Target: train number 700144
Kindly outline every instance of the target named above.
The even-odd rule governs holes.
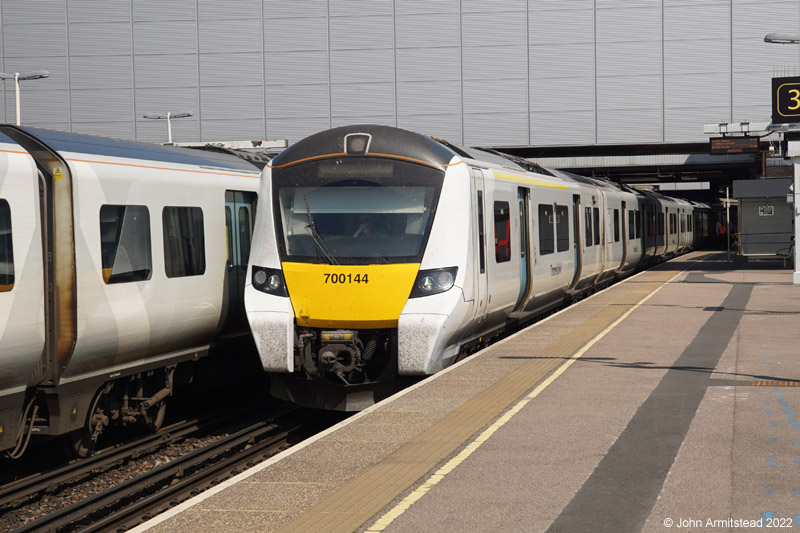
[[[339,284],[362,283],[366,284],[369,282],[368,278],[368,274],[346,274],[324,273],[325,279],[324,283]]]

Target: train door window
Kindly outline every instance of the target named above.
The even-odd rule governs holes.
[[[126,205],[102,205],[100,211],[101,255],[103,280],[109,284],[143,281],[151,278],[152,270],[150,219],[149,211],[146,206]]]
[[[600,215],[599,208],[595,207],[593,210],[593,225],[594,245],[600,245]]]
[[[226,205],[225,209],[226,231],[227,255],[228,260],[232,265],[233,261],[233,256],[235,248],[233,237],[233,227],[232,212],[230,207]]]
[[[619,209],[613,209],[613,220],[614,242],[620,242],[620,213]]]
[[[635,212],[632,210],[628,210],[628,237],[630,241],[636,238]]]
[[[585,207],[585,246],[589,247],[593,245],[592,240],[592,222],[591,207]]]
[[[538,207],[539,231],[539,241],[540,255],[552,254],[555,248],[554,244],[554,231],[553,206],[548,204],[540,204]]]
[[[15,281],[13,257],[12,234],[10,207],[8,201],[4,199],[0,199],[0,292],[6,292],[12,290]]]
[[[510,210],[509,203],[496,201],[494,204],[495,240],[495,254],[496,262],[500,263],[509,261],[511,252],[510,235]]]
[[[251,213],[246,207],[242,206],[238,210],[239,214],[238,221],[240,256],[240,265],[248,265],[251,244],[252,226]]]
[[[636,234],[636,238],[642,237],[641,236],[641,212],[639,211],[635,211],[635,218]]]
[[[205,255],[203,213],[200,207],[165,207],[163,211],[163,223],[165,266],[166,274],[168,278],[200,275],[205,273]]]
[[[661,235],[665,235],[665,221],[664,214],[663,212],[659,212],[658,217],[658,234]]]
[[[570,249],[569,238],[569,211],[567,206],[556,205],[555,209],[556,219],[557,249],[558,252],[566,251]]]
[[[687,216],[686,215],[687,232],[693,232],[693,217],[691,214]]]
[[[477,201],[478,221],[479,251],[480,273],[485,273],[485,243],[484,220],[483,197],[482,191],[477,191]]]

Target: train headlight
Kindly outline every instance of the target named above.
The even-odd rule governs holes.
[[[273,295],[286,297],[288,294],[281,271],[276,269],[253,266],[252,271],[252,283],[254,288],[262,292]]]
[[[429,270],[422,270],[419,272],[409,298],[414,298],[436,294],[444,292],[453,287],[458,268],[456,267],[450,267],[446,268]]]

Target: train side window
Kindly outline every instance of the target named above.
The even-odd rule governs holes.
[[[641,236],[641,212],[639,211],[635,211],[635,218],[636,234],[636,238],[640,238]]]
[[[620,242],[620,214],[619,209],[613,209],[613,224],[614,238],[614,242]]]
[[[594,245],[600,245],[600,215],[599,208],[595,207],[593,210],[593,225]]]
[[[199,275],[204,274],[206,265],[205,260],[204,230],[202,209],[197,207],[165,207],[163,211],[163,223],[165,266],[166,274],[168,278]]]
[[[585,211],[585,246],[589,247],[593,245],[592,238],[592,221],[591,208],[586,206]]]
[[[128,205],[103,205],[100,209],[101,254],[103,279],[106,284],[136,282],[150,279],[152,274],[150,222],[149,210],[146,206]]]
[[[554,231],[553,206],[548,204],[540,204],[538,207],[539,231],[539,239],[540,255],[552,254],[555,248],[554,244]]]
[[[250,212],[246,207],[242,206],[239,209],[239,215],[238,219],[239,225],[240,262],[241,265],[247,265],[249,261],[249,257],[251,245],[252,227],[252,222],[250,216]]]
[[[478,214],[478,225],[479,247],[479,251],[480,273],[485,273],[485,244],[484,221],[483,195],[482,191],[477,191],[477,200],[478,204],[477,208]]]
[[[511,248],[510,239],[510,207],[508,202],[495,201],[494,206],[495,236],[495,254],[496,262],[499,263],[510,261]]]
[[[4,292],[11,291],[14,285],[15,279],[13,258],[12,233],[10,207],[8,201],[4,199],[0,199],[0,292]]]
[[[628,237],[630,241],[636,238],[635,212],[632,210],[628,210]]]
[[[555,211],[556,215],[557,252],[560,252],[569,250],[569,212],[567,206],[556,205]]]

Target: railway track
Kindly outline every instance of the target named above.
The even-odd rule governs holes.
[[[268,420],[260,421],[204,447],[183,455],[133,478],[122,482],[24,525],[14,531],[98,531],[121,530],[131,527],[186,499],[305,438],[340,420],[291,407]],[[174,425],[157,434],[80,461],[0,487],[0,517],[10,508],[24,506],[28,502],[65,486],[72,486],[81,492],[80,478],[148,453],[168,441],[181,439],[190,434],[220,421],[209,419],[202,421],[190,421]]]

